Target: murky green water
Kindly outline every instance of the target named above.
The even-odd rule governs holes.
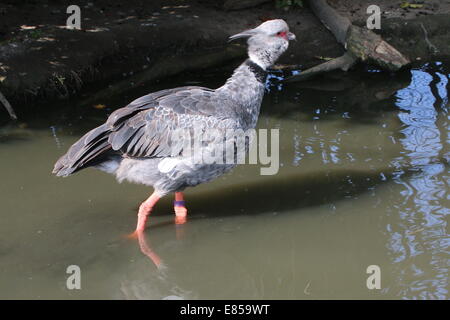
[[[279,175],[261,176],[257,165],[244,165],[224,177],[186,192],[189,211],[189,222],[179,229],[173,224],[172,197],[164,198],[154,210],[146,234],[147,245],[165,266],[159,269],[140,251],[137,242],[123,237],[134,229],[138,204],[152,191],[143,186],[116,183],[112,176],[89,168],[67,179],[53,177],[50,173],[55,160],[88,129],[98,125],[114,109],[149,91],[186,84],[186,79],[199,81],[201,85],[217,85],[225,79],[226,75],[189,75],[102,101],[108,108],[99,110],[79,105],[78,101],[60,103],[50,115],[31,116],[19,126],[0,127],[0,200],[0,298],[55,299],[101,298],[112,299],[212,298],[303,299],[348,298],[371,299],[448,299],[450,197],[449,192],[450,127],[448,98],[450,65],[433,62],[414,69],[403,76],[391,77],[374,72],[299,84],[271,87],[271,92],[265,99],[259,128],[280,128],[281,164]],[[66,284],[68,265],[78,265],[81,269],[81,290],[67,290]],[[366,268],[375,264],[381,269],[381,289],[368,290]]]

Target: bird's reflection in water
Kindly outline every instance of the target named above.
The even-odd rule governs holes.
[[[138,234],[137,232],[137,237],[139,245],[141,252],[149,258],[158,269],[160,269],[163,265],[160,256],[151,248],[150,241],[146,239],[145,233],[143,232],[139,232]]]
[[[150,240],[147,237],[145,232],[138,232],[134,235],[137,239],[141,252],[150,259],[150,260],[158,269],[162,269],[166,267],[162,261],[159,255],[152,249]],[[174,225],[175,227],[175,236],[177,240],[182,240],[185,235],[185,224],[187,220],[184,218],[183,223],[179,223],[179,221],[175,221]],[[162,226],[172,224],[171,222],[164,222],[155,226]]]
[[[149,223],[144,232],[136,233],[131,240],[136,241],[143,256],[133,268],[133,272],[124,273],[120,282],[119,299],[129,299],[133,300],[138,299],[158,299],[169,300],[190,299],[197,298],[192,292],[182,288],[178,283],[176,274],[159,254],[152,245],[155,245],[154,238],[158,239],[156,234],[159,228],[165,229],[168,228],[173,232],[169,238],[165,237],[164,243],[171,243],[171,240],[179,241],[183,241],[186,233],[186,225],[182,224],[176,224],[173,220],[156,223]]]

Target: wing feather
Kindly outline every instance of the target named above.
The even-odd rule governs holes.
[[[205,88],[189,86],[179,88],[163,90],[138,98],[125,107],[117,110],[112,113],[104,124],[90,131],[72,146],[65,155],[60,158],[55,165],[54,172],[58,175],[65,176],[92,164],[103,160],[105,153],[116,152],[128,157],[167,157],[172,156],[171,137],[174,130],[182,128],[202,128],[219,126],[222,120],[230,117],[233,104],[222,96],[219,100],[214,90]],[[178,144],[183,143],[177,140]]]

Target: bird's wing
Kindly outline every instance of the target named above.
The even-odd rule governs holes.
[[[228,103],[222,99],[221,105],[214,91],[206,88],[189,86],[155,92],[139,98],[124,107],[113,112],[105,123],[87,133],[69,148],[68,152],[59,159],[55,164],[53,172],[59,176],[67,176],[85,167],[99,163],[106,159],[111,152],[118,152],[133,157],[144,157],[171,156],[171,150],[168,139],[176,128],[190,128],[208,125],[213,126],[219,123],[226,123],[231,121],[219,121],[220,113],[220,105],[224,106]]]
[[[117,110],[110,116],[106,124],[111,130],[108,140],[113,150],[118,151],[129,157],[162,157],[175,156],[180,150],[180,145],[186,145],[184,140],[193,138],[193,128],[196,132],[210,128],[222,130],[237,127],[237,121],[225,110],[231,110],[232,103],[226,99],[217,96],[213,90],[196,87],[192,87],[161,95],[145,96],[136,100],[127,107]],[[189,130],[190,135],[184,136],[178,131],[175,137],[174,132],[180,129]]]

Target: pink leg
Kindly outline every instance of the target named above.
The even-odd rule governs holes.
[[[159,196],[154,193],[149,197],[149,198],[140,205],[138,215],[138,220],[136,230],[136,232],[143,232],[144,230],[148,215],[150,214],[153,207],[160,198]]]
[[[154,252],[148,244],[145,239],[144,232],[146,222],[149,214],[150,214],[153,207],[160,198],[159,196],[154,193],[140,205],[138,213],[138,220],[136,230],[127,237],[132,238],[138,238],[140,248],[142,253],[149,257],[152,262],[159,268],[161,265],[161,260],[159,256]]]
[[[175,222],[177,224],[182,224],[186,223],[187,217],[187,209],[185,205],[184,196],[182,192],[176,192],[175,194],[174,209],[176,215]]]

